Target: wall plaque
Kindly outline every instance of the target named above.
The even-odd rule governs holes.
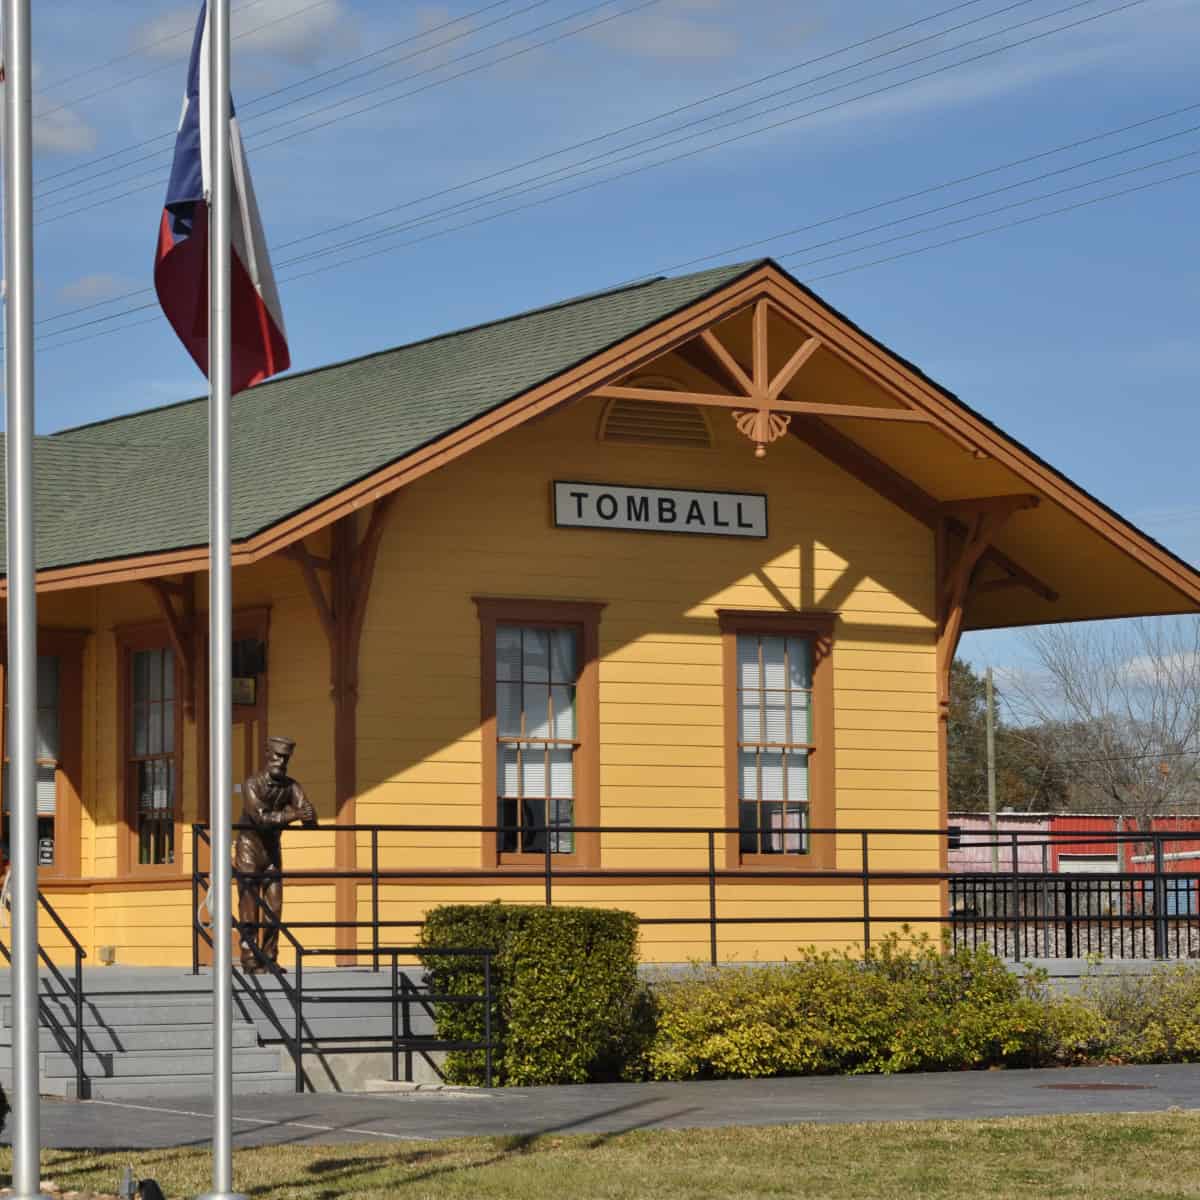
[[[677,489],[600,483],[556,481],[553,486],[555,524],[559,527],[605,528],[629,531],[662,532],[757,538],[767,537],[767,496],[759,494]]]

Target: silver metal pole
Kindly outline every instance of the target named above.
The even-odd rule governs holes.
[[[992,845],[991,849],[992,869],[995,874],[999,869],[998,821],[997,814],[995,744],[995,711],[993,672],[990,666],[986,669],[986,730],[987,784],[989,824]],[[1014,871],[1016,867],[1015,861],[1013,865]]]
[[[212,1191],[206,1200],[231,1200],[233,1193],[232,1137],[233,1119],[232,1056],[231,824],[232,608],[230,448],[231,371],[230,354],[230,256],[231,240],[230,73],[229,0],[209,0],[209,118],[211,150],[209,212],[209,380],[210,636],[209,647],[210,699],[210,802],[213,897],[213,1086]]]
[[[6,435],[8,631],[9,777],[12,836],[12,1054],[14,1093],[12,1100],[13,1193],[18,1198],[40,1197],[40,1121],[39,1076],[37,829],[35,794],[37,631],[33,490],[34,380],[33,310],[32,136],[30,0],[4,0],[5,101],[5,248],[7,291],[6,320]]]

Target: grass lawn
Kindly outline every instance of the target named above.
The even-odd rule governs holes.
[[[859,1125],[801,1125],[772,1128],[634,1132],[610,1135],[487,1138],[425,1143],[263,1147],[237,1151],[234,1184],[254,1200],[332,1200],[343,1197],[413,1200],[486,1197],[498,1200],[603,1200],[789,1197],[853,1200],[914,1197],[971,1200],[992,1197],[1116,1200],[1200,1197],[1200,1113],[1184,1113]],[[43,1156],[44,1174],[63,1189],[115,1190],[122,1164],[132,1162],[138,1175],[155,1177],[171,1200],[205,1192],[210,1181],[206,1154],[188,1149],[123,1153],[49,1151]],[[12,1159],[3,1147],[0,1166],[6,1173]]]

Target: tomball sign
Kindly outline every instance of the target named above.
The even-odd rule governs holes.
[[[603,528],[630,531],[664,532],[757,538],[767,537],[767,499],[765,495],[558,481],[554,483],[554,523],[560,527]]]

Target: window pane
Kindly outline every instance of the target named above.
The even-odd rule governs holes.
[[[163,665],[162,661],[163,651],[147,651],[148,675],[148,698],[153,701],[162,700],[162,677]]]
[[[535,684],[531,685],[527,683],[523,689],[523,697],[525,720],[525,736],[536,738],[546,738],[550,737],[549,716],[549,690],[544,684]]]
[[[135,702],[144,701],[149,697],[149,675],[150,671],[149,656],[150,652],[144,651],[136,651],[132,657],[132,670],[133,698]]]
[[[162,703],[151,703],[148,707],[147,721],[148,725],[148,754],[162,754]]]
[[[573,815],[573,801],[557,799],[549,801],[550,813],[550,825],[557,827],[551,836],[551,852],[556,853],[570,853],[574,852]]]
[[[738,634],[737,642],[738,686],[744,689],[753,689],[761,687],[758,652],[758,636],[750,634]]]
[[[521,631],[518,627],[508,626],[498,626],[496,636],[496,679],[514,681],[520,679],[521,658]]]
[[[39,765],[36,769],[35,793],[36,797],[36,811],[39,816],[54,816],[56,809],[56,782],[57,772],[55,766]]]
[[[519,793],[518,765],[519,757],[518,747],[513,745],[500,745],[498,749],[497,788],[500,796],[507,797],[516,797]]]
[[[781,691],[764,692],[764,701],[765,735],[762,740],[769,743],[785,743],[788,739],[786,700],[786,693]]]
[[[133,753],[137,756],[145,755],[148,751],[148,744],[149,740],[147,706],[143,704],[135,703],[133,707],[132,719],[133,731]]]
[[[574,796],[573,764],[574,754],[571,749],[561,748],[550,750],[550,785],[549,796],[560,798],[570,798]]]
[[[768,636],[761,639],[762,647],[764,686],[769,689],[783,690],[786,685],[786,672],[785,665],[786,641],[783,637]]]
[[[762,741],[762,724],[761,703],[762,693],[758,691],[740,691],[739,696],[739,741],[746,743],[756,743]]]
[[[59,728],[57,703],[55,703],[48,707],[39,706],[37,714],[36,753],[37,758],[58,760],[59,754]]]
[[[767,801],[783,800],[784,796],[783,752],[765,750],[760,752],[760,768],[762,793],[760,799]]]
[[[812,744],[812,728],[811,697],[808,691],[793,691],[791,697],[792,708],[791,719],[792,726],[790,739],[791,743]]]
[[[807,803],[809,796],[809,783],[808,754],[801,752],[788,754],[786,771],[787,797],[789,801]]]
[[[59,661],[56,655],[38,656],[37,663],[37,691],[39,707],[51,708],[57,706],[58,693]]]
[[[553,738],[573,740],[576,736],[575,711],[575,688],[555,686],[551,690],[553,712],[552,716],[553,724],[552,734]]]
[[[169,649],[162,652],[162,693],[164,699],[174,699],[175,670],[174,665],[173,650]]]
[[[163,738],[163,750],[167,753],[173,753],[175,748],[175,707],[173,701],[167,701],[162,706]]]
[[[764,848],[767,853],[800,853],[804,850],[803,827],[803,812],[799,805],[765,804],[763,808],[763,816],[765,827]]]
[[[544,797],[547,793],[546,764],[545,747],[525,745],[522,756],[521,771],[522,794],[527,797]]]
[[[788,652],[789,680],[792,688],[811,688],[811,644],[807,639],[791,638],[788,642]]]
[[[740,832],[739,843],[740,852],[744,854],[758,852],[758,807],[756,803],[751,802],[739,804],[739,828]]]
[[[523,634],[523,677],[526,682],[549,682],[549,631],[542,629],[524,629]]]
[[[757,756],[755,752],[742,750],[739,754],[740,797],[747,800],[758,800],[758,792]]]
[[[497,682],[497,731],[499,737],[519,737],[521,733],[521,689],[519,683]]]
[[[503,799],[500,805],[499,823],[503,828],[499,835],[499,849],[503,852],[512,852],[517,850],[518,801],[514,799]]]
[[[576,680],[577,675],[576,660],[576,632],[570,629],[559,629],[551,632],[551,678],[554,683],[573,684]]]

